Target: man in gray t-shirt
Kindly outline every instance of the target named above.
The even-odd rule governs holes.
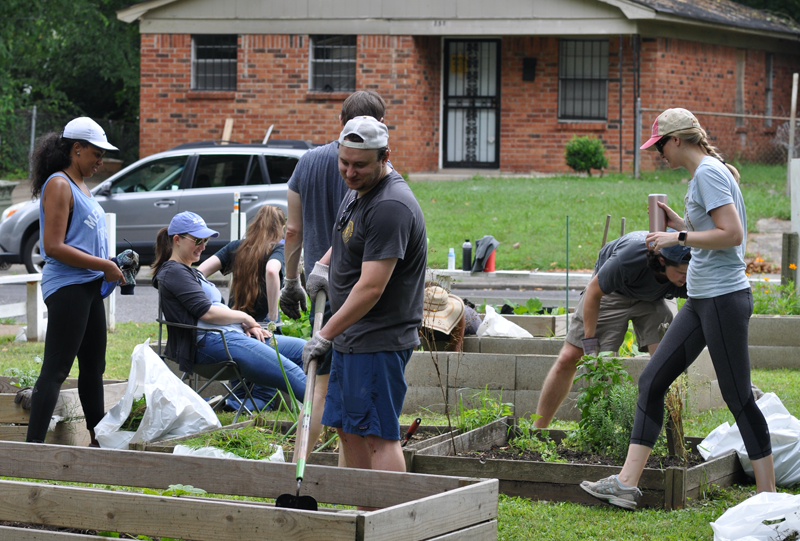
[[[338,162],[339,141],[334,141],[306,153],[299,161],[288,183],[288,210],[285,245],[285,278],[280,300],[280,306],[285,315],[293,319],[298,319],[307,306],[306,294],[299,282],[299,267],[301,248],[304,254],[304,272],[307,279],[315,268],[327,280],[327,266],[317,264],[331,246],[331,236],[339,207],[348,189],[339,171]],[[371,116],[382,122],[385,114],[385,103],[379,94],[373,91],[359,91],[350,95],[343,103],[339,119],[343,127],[352,118],[359,116]],[[314,395],[314,405],[309,433],[310,441],[315,442],[321,432],[320,421],[325,401],[330,371],[331,356],[329,352],[323,361],[318,364]],[[311,294],[311,319],[313,324],[315,294]],[[326,310],[325,321],[329,319],[330,311]],[[309,451],[314,448],[310,444]]]
[[[646,231],[635,231],[605,245],[600,251],[592,279],[582,294],[571,321],[565,342],[543,385],[538,404],[536,426],[540,428],[547,427],[572,386],[578,362],[583,355],[596,355],[601,351],[617,352],[625,337],[629,320],[633,323],[639,349],[653,354],[660,341],[659,325],[671,322],[674,314],[664,299],[686,296],[686,275],[691,254],[687,247],[675,246],[665,249],[658,255],[648,251],[645,241]]]

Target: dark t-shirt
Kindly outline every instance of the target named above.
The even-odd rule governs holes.
[[[265,254],[263,259],[259,266],[259,294],[253,311],[250,315],[258,322],[262,322],[268,320],[268,298],[267,294],[265,272],[268,261],[274,259],[279,261],[281,265],[279,273],[280,286],[283,285],[285,267],[284,250],[284,241],[282,238],[270,254]],[[236,252],[242,240],[236,240],[230,242],[214,255],[219,258],[222,265],[221,272],[226,275],[232,272],[236,256]],[[234,299],[234,290],[230,291],[230,299]]]
[[[153,278],[153,285],[159,289],[162,309],[165,319],[171,322],[189,325],[196,325],[199,318],[206,314],[212,305],[202,288],[201,282],[202,274],[196,269],[175,261],[169,260],[163,264]],[[173,326],[168,332],[168,338],[165,352],[167,356],[178,361],[181,370],[191,373],[193,364],[196,344],[196,332],[192,329],[182,329]]]
[[[371,353],[385,351],[397,351],[415,347],[419,344],[418,329],[421,324],[426,262],[426,233],[423,213],[411,190],[401,176],[394,170],[363,197],[357,200],[347,223],[341,232],[332,227],[332,249],[329,286],[330,302],[333,313],[338,312],[361,275],[362,262],[398,258],[397,263],[382,295],[373,308],[363,317],[334,339],[334,349],[346,353]],[[348,191],[337,214],[342,213],[347,205],[356,195],[356,191]]]
[[[601,250],[595,268],[600,288],[605,295],[615,292],[633,299],[645,301],[654,301],[662,298],[687,297],[686,286],[678,287],[668,281],[662,283],[657,280],[654,272],[647,266],[647,250],[645,239],[647,232],[643,231],[634,231],[606,244]]]
[[[338,142],[335,141],[309,151],[301,157],[288,183],[288,188],[300,195],[303,215],[303,242],[305,275],[309,276],[315,264],[327,251],[331,244],[331,231],[337,217],[337,210],[348,189],[338,170]]]

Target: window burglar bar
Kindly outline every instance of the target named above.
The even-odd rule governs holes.
[[[197,35],[193,37],[192,58],[192,89],[197,90],[236,90],[237,60],[237,35]]]
[[[350,92],[355,91],[356,83],[356,67],[357,35],[316,35],[311,37],[310,44],[311,53],[310,72],[310,90],[327,92],[344,91]]]
[[[608,40],[559,40],[559,120],[607,120],[608,69],[608,54],[609,44]]]

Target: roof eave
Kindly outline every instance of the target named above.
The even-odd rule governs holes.
[[[141,19],[148,11],[176,2],[177,0],[150,0],[138,3],[123,9],[117,11],[117,19],[127,23],[132,23]]]
[[[730,24],[716,23],[712,21],[707,21],[696,19],[689,19],[676,15],[660,12],[655,16],[655,21],[660,21],[713,29],[739,33],[749,35],[753,35],[775,39],[800,41],[800,31],[793,32],[789,31],[784,32],[761,29],[751,28]]]

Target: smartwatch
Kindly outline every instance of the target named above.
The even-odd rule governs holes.
[[[685,246],[685,244],[687,236],[687,232],[685,229],[684,231],[680,231],[678,237],[678,244],[682,246]]]

